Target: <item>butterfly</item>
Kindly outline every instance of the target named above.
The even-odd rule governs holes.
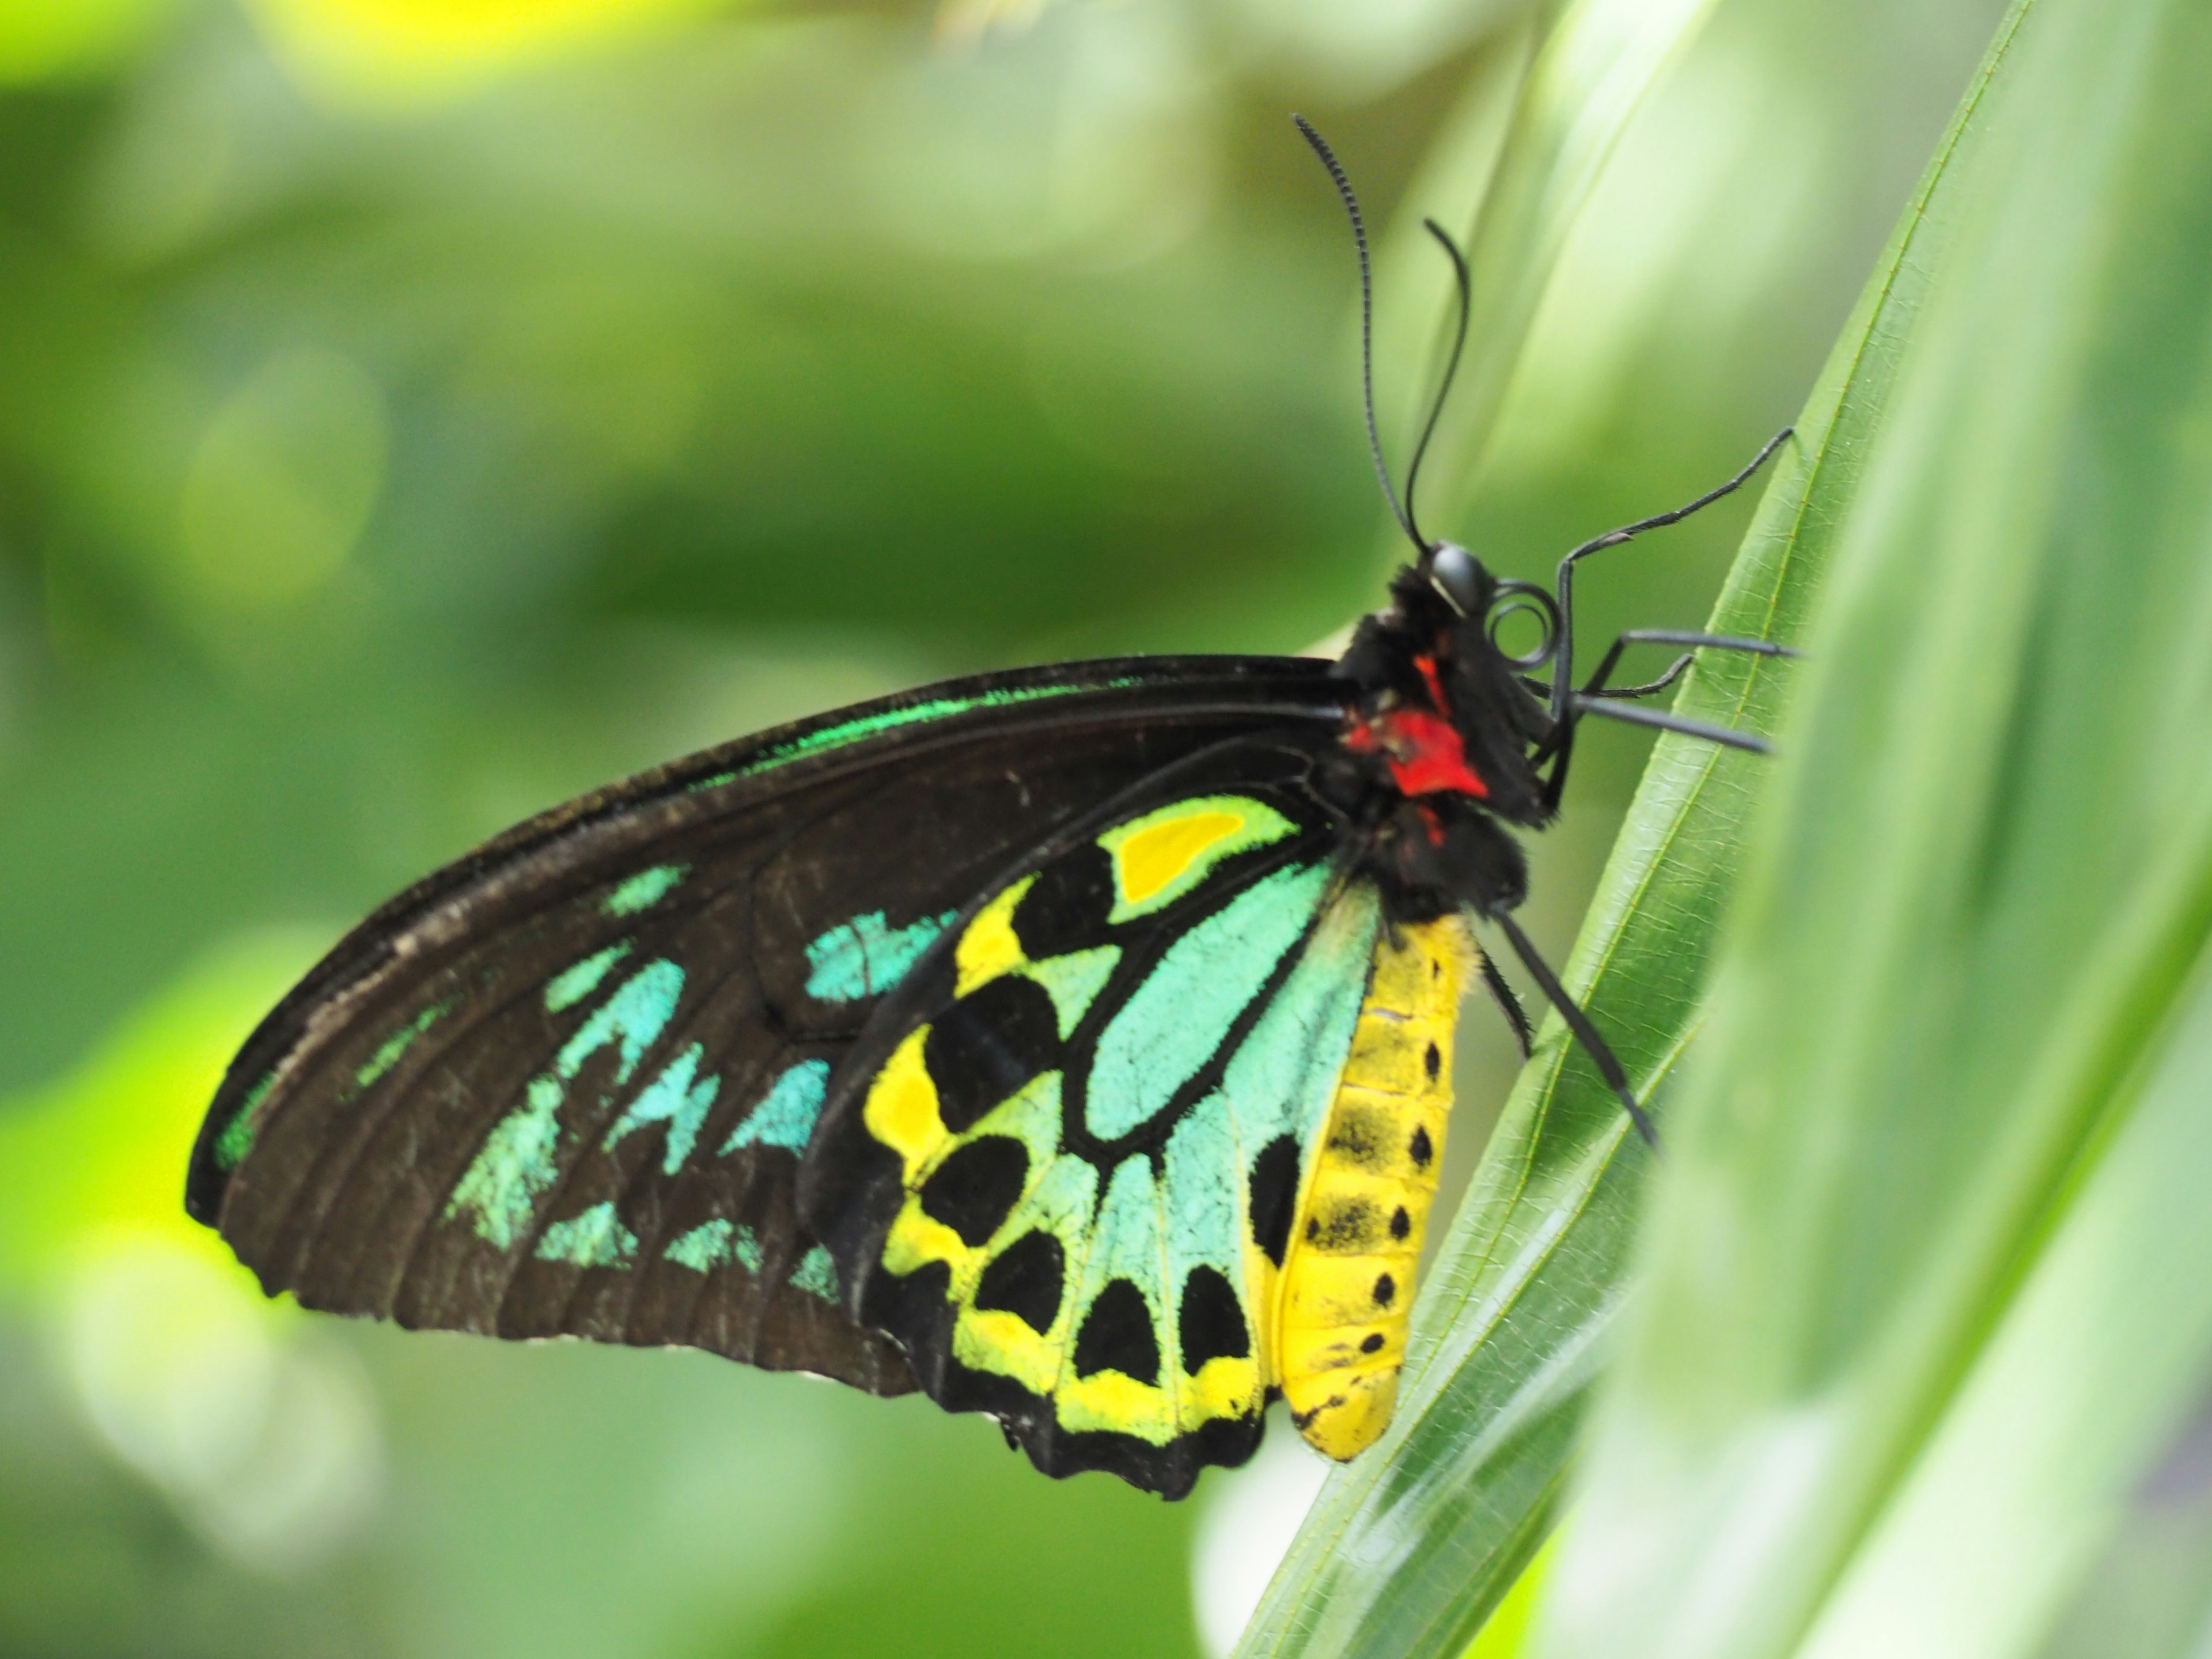
[[[1496,576],[1463,547],[1424,538],[1383,471],[1385,497],[1418,550],[1340,658],[1138,657],[971,677],[817,717],[683,759],[544,812],[416,884],[356,927],[266,1018],[228,1068],[193,1150],[185,1200],[276,1295],[411,1327],[692,1347],[990,1415],[1047,1474],[1100,1469],[1171,1498],[1252,1453],[1279,1394],[1307,1440],[1340,1460],[1373,1443],[1392,1415],[1421,1244],[1445,1140],[1458,1002],[1480,981],[1528,1050],[1529,1022],[1468,919],[1502,935],[1648,1136],[1651,1125],[1608,1048],[1513,920],[1527,878],[1515,830],[1540,830],[1558,811],[1579,719],[1600,713],[1756,750],[1757,738],[1639,707],[1689,664],[1642,686],[1609,683],[1624,649],[1648,642],[1777,653],[1768,642],[1674,631],[1623,635],[1586,683],[1572,680],[1572,574],[1584,556],[1688,514],[1745,483],[1775,444],[1719,490],[1575,549],[1549,588]],[[1366,301],[1369,256],[1355,199],[1334,155],[1305,128],[1351,211]],[[1541,637],[1517,655],[1500,644],[1501,626],[1527,612]]]

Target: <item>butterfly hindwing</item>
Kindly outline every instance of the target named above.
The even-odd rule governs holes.
[[[1310,755],[1254,739],[1195,757],[1054,840],[958,916],[847,1056],[801,1176],[801,1206],[839,1263],[848,1309],[905,1346],[922,1386],[948,1408],[991,1411],[1048,1474],[1101,1468],[1171,1496],[1186,1492],[1204,1464],[1240,1462],[1259,1439],[1261,1410],[1275,1388],[1280,1275],[1368,995],[1382,921],[1376,890],[1346,873],[1341,825],[1304,789]]]
[[[830,1259],[796,1220],[793,1184],[832,1071],[878,1006],[968,901],[1024,849],[1160,766],[1240,732],[1333,720],[1334,694],[1316,665],[1267,659],[1060,667],[944,686],[732,745],[546,814],[402,896],[341,945],[248,1042],[214,1105],[195,1154],[189,1201],[264,1279],[311,1306],[512,1336],[568,1334],[627,1342],[696,1345],[760,1364],[812,1369],[883,1393],[912,1386],[899,1350],[846,1315]]]

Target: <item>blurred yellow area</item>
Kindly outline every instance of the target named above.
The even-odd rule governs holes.
[[[0,1103],[0,1168],[40,1172],[36,1181],[21,1182],[0,1212],[0,1295],[36,1297],[56,1290],[86,1262],[118,1248],[156,1243],[217,1265],[252,1286],[216,1236],[188,1219],[181,1208],[182,1175],[201,1117],[232,1055],[274,1000],[313,959],[308,940],[297,934],[273,932],[220,947],[133,1015],[69,1074],[28,1095]]]
[[[78,76],[98,71],[137,49],[172,8],[173,0],[0,0],[0,85],[35,82],[51,77]]]
[[[182,1521],[215,1549],[256,1571],[283,1573],[305,1569],[352,1537],[370,1514],[381,1481],[381,1437],[373,1396],[355,1361],[283,1304],[270,1304],[214,1234],[187,1219],[179,1203],[179,1176],[204,1110],[227,1061],[270,1001],[309,960],[308,940],[270,934],[219,949],[135,1015],[73,1073],[30,1098],[0,1103],[0,1167],[41,1172],[0,1215],[0,1296],[34,1309],[48,1359],[79,1413],[110,1455],[166,1494]]]
[[[310,89],[343,102],[402,106],[457,95],[511,68],[600,46],[668,22],[718,9],[726,0],[251,0],[251,9],[281,53]]]
[[[1549,1571],[1556,1556],[1559,1533],[1555,1530],[1528,1563],[1466,1650],[1462,1659],[1516,1659],[1525,1652],[1534,1651],[1531,1638]]]
[[[458,95],[509,69],[597,48],[659,26],[725,8],[731,0],[249,0],[251,12],[307,89],[343,103],[404,106]],[[97,70],[140,48],[177,7],[178,0],[6,0],[0,3],[0,85]],[[963,22],[980,30],[1005,4],[1005,0],[963,6]]]
[[[404,106],[457,96],[509,69],[599,48],[663,25],[744,3],[744,0],[246,0],[254,16],[307,88],[343,104]],[[0,85],[97,70],[137,48],[175,6],[178,0],[0,0]],[[971,46],[994,29],[1024,29],[1036,21],[1048,0],[941,0],[935,25],[940,40]]]

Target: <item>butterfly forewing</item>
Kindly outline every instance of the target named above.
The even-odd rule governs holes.
[[[903,1344],[923,1387],[948,1408],[991,1411],[1048,1474],[1103,1468],[1149,1488],[1180,1496],[1204,1464],[1241,1462],[1256,1443],[1274,1376],[1276,1288],[1293,1218],[1359,1018],[1382,922],[1378,894],[1347,871],[1342,825],[1306,792],[1310,750],[1255,738],[1193,757],[1060,835],[962,911],[845,1058],[801,1176],[801,1207],[838,1262],[850,1312]]]
[[[1319,726],[1334,717],[1333,690],[1315,664],[1215,659],[1062,668],[943,686],[701,756],[526,824],[393,902],[343,944],[249,1042],[217,1099],[195,1155],[190,1200],[264,1280],[311,1306],[512,1336],[567,1334],[634,1343],[689,1343],[765,1365],[813,1369],[883,1393],[912,1386],[898,1349],[846,1315],[831,1260],[795,1220],[793,1182],[832,1073],[876,1007],[960,912],[1028,849],[1136,779],[1241,731]]]

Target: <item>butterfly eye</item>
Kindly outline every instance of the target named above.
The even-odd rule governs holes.
[[[1545,665],[1554,651],[1559,633],[1558,605],[1551,594],[1543,588],[1528,582],[1509,579],[1495,584],[1485,626],[1491,644],[1513,669],[1529,670]],[[1509,648],[1501,635],[1516,616],[1532,618],[1536,629],[1536,641],[1528,650],[1516,653]],[[1514,624],[1516,633],[1524,631],[1525,624]]]
[[[1431,584],[1463,617],[1476,615],[1484,608],[1486,588],[1492,586],[1489,577],[1468,550],[1455,544],[1446,543],[1439,544],[1431,561],[1429,574]]]

